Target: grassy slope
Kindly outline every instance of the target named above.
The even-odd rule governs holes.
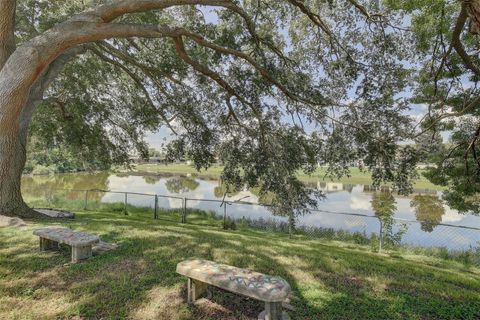
[[[141,164],[136,166],[136,172],[161,173],[196,174],[203,176],[217,177],[221,174],[223,167],[219,166],[213,166],[207,170],[199,172],[193,167],[185,164],[171,164],[167,165],[157,164]],[[350,170],[350,177],[343,177],[336,182],[355,184],[371,185],[372,183],[371,177],[369,172],[363,172],[353,166]],[[330,181],[330,179],[325,177],[326,172],[324,168],[318,168],[316,172],[310,176],[301,173],[299,176],[301,180],[309,182],[316,182],[320,180]],[[442,190],[443,187],[432,184],[425,178],[422,175],[421,178],[417,180],[414,186],[415,188],[424,189]]]
[[[478,319],[480,315],[480,269],[472,266],[467,267],[457,262],[397,253],[375,254],[367,248],[352,244],[329,241],[311,240],[301,237],[290,239],[284,235],[247,230],[226,232],[218,228],[179,224],[163,221],[152,221],[150,213],[135,212],[130,216],[105,212],[79,212],[75,221],[60,224],[100,235],[104,241],[120,243],[118,249],[77,265],[65,265],[69,260],[69,251],[38,253],[37,238],[31,235],[31,230],[37,227],[60,223],[38,222],[30,224],[26,229],[0,228],[0,319],[31,318],[70,318],[78,316],[82,319],[100,318],[167,319],[251,319],[263,308],[260,303],[216,290],[212,302],[189,308],[185,303],[185,279],[175,273],[175,266],[179,261],[192,257],[201,257],[284,277],[292,286],[294,293],[293,303],[297,312],[290,312],[293,319]]]

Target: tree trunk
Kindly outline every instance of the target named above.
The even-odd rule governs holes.
[[[0,132],[0,157],[0,214],[9,216],[30,217],[38,216],[38,214],[29,208],[23,200],[21,193],[21,176],[25,164],[26,158],[25,146],[21,142],[20,135],[17,128],[14,126],[7,130],[2,129]]]
[[[10,0],[0,0],[0,71],[8,59],[15,49],[15,38],[14,34],[15,24],[15,19],[16,1]]]

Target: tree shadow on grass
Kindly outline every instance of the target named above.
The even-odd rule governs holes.
[[[314,275],[316,283],[321,283],[322,287],[317,289],[320,302],[322,290],[330,292],[331,299],[324,299],[324,303],[314,307],[323,319],[459,319],[480,319],[480,278],[469,273],[455,272],[428,265],[424,265],[407,259],[394,259],[390,257],[361,251],[321,245],[313,248],[305,248],[299,258],[307,263],[298,267],[301,271],[310,272]],[[307,256],[317,256],[321,254],[330,263],[325,265],[319,260],[306,259]],[[305,303],[310,303],[316,299],[310,299]],[[280,254],[286,254],[279,248]],[[308,290],[303,290],[304,294],[308,294]]]
[[[12,285],[7,294],[16,295],[20,287],[27,287],[34,291],[47,289],[51,292],[61,292],[68,296],[72,306],[63,316],[77,315],[88,318],[119,318],[128,317],[130,313],[148,299],[148,294],[154,287],[181,288],[186,283],[186,279],[176,274],[176,263],[192,257],[200,257],[214,260],[219,255],[218,250],[231,258],[221,259],[223,262],[239,266],[248,266],[259,271],[268,270],[275,261],[269,257],[249,249],[249,245],[236,245],[228,241],[231,235],[225,233],[205,232],[199,228],[191,226],[167,225],[158,225],[120,219],[111,219],[110,224],[125,230],[130,228],[130,234],[126,235],[118,231],[104,233],[100,225],[108,225],[108,220],[104,217],[99,219],[90,219],[71,223],[71,227],[100,233],[102,237],[121,242],[121,246],[115,250],[77,265],[62,266],[69,260],[69,252],[53,253],[39,253],[37,248],[31,250],[25,247],[12,251],[4,261],[5,265],[14,266],[19,276],[24,275],[29,279]],[[212,307],[199,306],[190,308],[190,319],[203,318],[202,312],[206,313],[204,318],[223,319],[225,315],[248,318],[262,308],[261,303],[230,294],[220,293],[215,296],[212,303],[218,302],[226,311],[212,318]],[[278,266],[275,270],[284,276],[289,273]]]
[[[285,237],[259,232],[228,232],[218,229],[149,220],[144,217],[127,217],[116,214],[105,214],[88,213],[68,225],[76,229],[87,230],[101,235],[102,239],[120,243],[117,249],[77,265],[62,266],[70,259],[68,254],[42,254],[28,248],[28,243],[38,245],[31,237],[21,236],[28,241],[16,250],[11,250],[0,262],[0,270],[13,265],[17,276],[27,278],[17,284],[11,283],[7,290],[3,290],[7,295],[21,297],[21,293],[27,289],[35,290],[46,290],[67,296],[70,305],[68,309],[59,313],[58,317],[111,318],[205,319],[252,319],[263,307],[261,302],[218,290],[212,300],[201,305],[190,307],[186,306],[185,279],[175,272],[177,262],[193,257],[199,257],[284,277],[291,284],[294,294],[291,302],[296,308],[296,312],[290,312],[292,319],[357,319],[446,318],[456,314],[468,319],[480,310],[473,293],[480,285],[466,279],[436,273],[437,269],[420,267],[409,261],[381,256],[362,251],[343,248],[311,241],[289,242]],[[461,294],[449,296],[428,284],[430,280],[451,284],[446,290],[459,289]],[[438,308],[438,303],[444,303],[449,309]]]
[[[98,281],[92,286],[82,286],[77,292],[83,295],[95,296],[95,299],[89,299],[78,306],[79,315],[90,317],[90,310],[95,310],[95,314],[105,317],[121,317],[129,315],[123,306],[131,308],[137,307],[146,297],[146,293],[155,286],[169,287],[176,286],[184,286],[186,279],[176,274],[176,264],[181,261],[193,257],[199,257],[215,260],[215,254],[211,250],[221,250],[226,253],[230,251],[232,256],[243,256],[248,258],[240,261],[260,271],[276,262],[270,258],[251,250],[246,246],[233,245],[225,241],[224,237],[199,230],[185,230],[179,242],[179,234],[165,236],[160,234],[141,238],[131,238],[123,242],[121,250],[116,251],[112,261],[97,268],[96,280],[100,276],[105,281]],[[211,307],[205,309],[205,305],[191,308],[193,318],[198,319],[203,318],[201,309],[206,313],[205,319],[222,319],[229,314],[234,314],[239,319],[243,316],[247,319],[251,318],[252,312],[261,311],[261,303],[240,297],[224,299],[221,293],[213,302],[229,302],[225,305],[219,304],[227,311],[221,312],[218,316],[208,315],[211,311]],[[126,263],[125,257],[129,257],[135,261],[142,261],[145,265],[140,269],[137,264],[129,271],[115,269],[116,273],[110,274],[109,266],[122,264]],[[288,274],[288,272],[278,266],[275,270],[281,274]],[[107,301],[100,305],[96,304],[98,300]],[[252,303],[256,308],[244,308]],[[97,290],[99,286],[103,287],[101,293]],[[227,260],[226,263],[238,265]],[[122,284],[119,291],[119,280]]]

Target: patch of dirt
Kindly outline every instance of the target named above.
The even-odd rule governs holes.
[[[11,217],[0,215],[0,227],[22,227],[27,225],[23,220],[17,217]]]

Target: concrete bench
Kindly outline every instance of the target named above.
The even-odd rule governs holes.
[[[40,237],[40,250],[43,251],[55,249],[58,249],[59,244],[66,244],[72,248],[72,262],[75,263],[90,258],[92,255],[92,245],[99,242],[101,240],[98,236],[72,230],[65,228],[43,228],[34,230],[33,234]]]
[[[176,271],[180,274],[188,278],[188,302],[192,303],[206,293],[209,285],[221,288],[228,291],[244,295],[265,302],[265,310],[258,317],[259,320],[285,320],[290,318],[286,312],[282,311],[282,303],[287,297],[291,291],[290,285],[281,277],[275,277],[248,270],[217,263],[211,261],[199,259],[192,259],[178,263]]]

